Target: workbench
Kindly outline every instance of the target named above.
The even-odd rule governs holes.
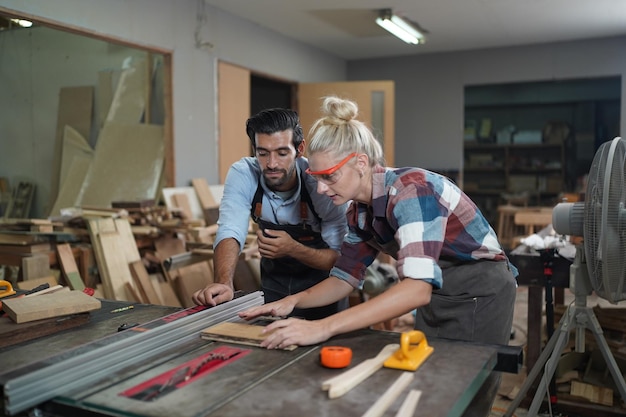
[[[199,337],[186,338],[183,344],[163,350],[156,358],[146,359],[137,354],[135,364],[112,371],[98,381],[70,389],[33,407],[44,416],[72,415],[111,416],[133,415],[158,417],[271,415],[276,416],[361,416],[392,384],[404,371],[382,368],[341,397],[332,399],[321,388],[322,382],[376,355],[386,344],[399,343],[399,333],[365,329],[336,337],[319,345],[299,347],[292,351],[275,350],[204,340]],[[6,396],[7,386],[15,380],[71,359],[78,358],[119,341],[132,341],[141,334],[149,334],[174,323],[182,317],[204,314],[211,319],[212,308],[193,308],[185,310],[167,307],[134,304],[133,308],[117,313],[109,312],[129,303],[102,300],[102,310],[93,313],[89,323],[35,340],[0,349],[0,383]],[[495,347],[445,340],[431,339],[427,341],[435,350],[415,372],[413,381],[387,411],[388,416],[396,413],[410,388],[422,390],[415,417],[460,416],[496,364],[498,353]],[[123,394],[165,372],[224,346],[245,350],[245,355],[153,401],[139,400]],[[320,346],[339,345],[351,348],[353,352],[352,364],[346,369],[323,368],[319,362]],[[119,326],[136,324],[142,325],[118,332]],[[80,363],[78,367],[95,365]],[[213,308],[228,305],[236,300]]]
[[[527,316],[527,340],[526,363],[527,370],[529,373],[539,357],[543,348],[542,334],[543,314],[545,303],[545,296],[546,277],[544,273],[544,264],[538,252],[522,253],[510,252],[509,259],[519,270],[518,285],[528,287]],[[569,272],[572,261],[561,256],[556,255],[553,260],[552,271],[552,277],[553,297],[555,305],[564,305],[564,289],[569,287]]]

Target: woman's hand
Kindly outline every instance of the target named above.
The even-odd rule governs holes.
[[[246,320],[250,320],[260,316],[265,316],[269,315],[271,316],[286,317],[292,312],[296,305],[297,301],[292,295],[279,300],[248,309],[239,313],[239,317],[240,317]]]
[[[268,336],[261,342],[261,346],[270,349],[282,349],[292,345],[310,345],[323,342],[330,338],[331,335],[324,324],[323,320],[314,320],[310,321],[301,319],[291,318],[283,320],[279,320],[270,324],[264,328],[263,333]]]

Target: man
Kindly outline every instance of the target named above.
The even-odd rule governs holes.
[[[264,293],[265,302],[271,302],[306,289],[326,279],[337,258],[347,227],[345,215],[346,205],[335,205],[329,197],[316,193],[317,181],[304,172],[308,167],[308,161],[302,156],[305,148],[305,143],[297,112],[285,109],[271,109],[263,111],[247,120],[246,129],[255,153],[255,157],[245,157],[232,165],[226,177],[224,191],[220,206],[217,235],[214,245],[214,270],[215,282],[194,293],[193,300],[196,304],[215,305],[233,299],[233,280],[237,262],[248,232],[249,216],[259,225],[258,244],[261,257],[261,288]],[[308,319],[324,318],[347,307],[347,299],[329,305],[308,309],[295,309],[291,315]]]

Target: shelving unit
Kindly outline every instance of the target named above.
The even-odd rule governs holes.
[[[565,156],[563,143],[519,144],[502,145],[494,144],[484,144],[473,142],[466,142],[464,153],[464,176],[463,181],[464,191],[471,196],[491,222],[495,224],[496,209],[505,194],[527,193],[529,197],[529,203],[533,205],[545,205],[555,201],[558,196],[564,189],[564,174]]]
[[[506,202],[502,195],[528,193],[529,205],[553,205],[561,192],[573,192],[580,184],[581,179],[589,170],[592,157],[600,144],[620,134],[621,77],[603,77],[592,79],[558,80],[465,86],[465,107],[464,164],[461,180],[464,190],[477,204],[492,224],[497,224],[497,206]],[[564,135],[553,135],[554,131],[546,128],[559,130]]]

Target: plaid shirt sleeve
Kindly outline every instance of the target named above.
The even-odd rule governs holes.
[[[438,262],[442,258],[461,262],[483,259],[504,260],[505,256],[493,230],[468,196],[461,192],[452,182],[437,174],[417,168],[399,168],[376,172],[374,184],[371,221],[361,222],[363,214],[351,207],[350,231],[342,249],[342,255],[335,267],[341,271],[332,270],[331,274],[352,283],[351,279],[362,280],[365,270],[373,261],[378,251],[367,243],[371,236],[382,247],[395,240],[396,253],[390,253],[397,261],[397,267],[400,278],[423,279],[439,289],[442,285],[442,272]]]

